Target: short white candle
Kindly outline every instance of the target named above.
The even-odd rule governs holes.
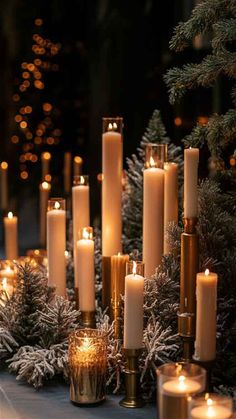
[[[18,230],[17,232],[18,224],[18,219],[15,215],[14,217],[12,212],[9,212],[7,217],[4,217],[5,238],[5,247],[6,259],[11,260],[17,259],[18,257]]]
[[[143,177],[143,259],[145,266],[145,276],[149,277],[155,274],[155,270],[160,265],[163,252],[164,226],[164,170],[157,167],[155,167],[155,163],[151,156],[150,167],[144,170]]]
[[[122,138],[121,133],[115,132],[111,123],[110,126],[110,131],[103,133],[102,140],[102,166],[103,176],[102,189],[102,256],[111,256],[122,251],[121,237],[122,233],[121,201],[122,197]]]
[[[0,163],[0,209],[5,210],[7,209],[8,205],[8,163],[4,161]]]
[[[199,152],[199,148],[190,148],[184,150],[184,218],[194,218],[198,216],[198,174]]]
[[[75,287],[78,288],[78,264],[76,260],[76,249],[78,238],[78,234],[81,229],[90,225],[90,204],[89,193],[88,176],[80,176],[74,180],[75,186],[72,187],[72,202],[73,224],[73,232],[74,254],[74,267]]]
[[[39,186],[39,190],[40,218],[40,244],[44,249],[46,242],[46,220],[47,206],[49,195],[51,189],[51,185],[48,182],[44,181]]]
[[[231,418],[232,414],[232,410],[228,407],[215,404],[213,400],[209,398],[209,399],[206,400],[206,404],[205,405],[197,406],[192,409],[190,413],[190,419],[207,419],[211,418],[218,419],[227,419]]]
[[[168,254],[170,250],[168,240],[167,229],[170,222],[174,222],[174,223],[178,224],[178,164],[171,162],[165,162],[164,165],[165,176],[164,187],[164,254]]]
[[[51,154],[48,152],[44,152],[41,154],[42,172],[42,180],[44,181],[46,176],[50,173],[50,168]]]
[[[78,263],[78,277],[79,299],[79,309],[82,311],[95,311],[95,279],[94,256],[94,242],[92,238],[88,228],[82,228],[82,238],[77,241],[76,260],[77,265]]]
[[[194,380],[185,376],[181,375],[179,377],[167,381],[162,385],[163,394],[176,397],[177,396],[181,396],[179,397],[186,395],[194,394],[199,392],[201,388],[201,384]]]
[[[133,262],[133,273],[126,276],[125,279],[125,289],[124,312],[124,349],[138,349],[142,347],[143,335],[143,304],[144,282],[144,277],[136,273],[136,264],[137,263]]]
[[[61,296],[65,296],[66,292],[66,259],[65,255],[66,245],[66,213],[62,206],[61,202],[55,200],[54,204],[53,209],[49,209],[47,213],[47,245],[48,267],[48,282],[50,286],[56,286],[56,294]]]
[[[196,330],[195,353],[194,358],[201,361],[210,361],[215,359],[216,353],[216,319],[217,297],[217,274],[211,272],[207,269],[205,272],[199,273],[197,275],[196,295],[197,299],[197,311]]]

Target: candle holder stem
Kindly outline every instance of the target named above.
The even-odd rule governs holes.
[[[141,353],[143,349],[124,349],[126,359],[127,363],[127,366],[125,370],[125,397],[121,400],[119,404],[123,407],[130,408],[139,408],[143,406],[144,402],[139,393],[139,382],[140,374],[138,364],[138,360]]]
[[[85,328],[89,328],[94,329],[96,328],[95,311],[81,311],[81,319],[82,327]]]
[[[111,257],[109,256],[103,256],[102,259],[102,303],[103,309],[107,309],[106,308],[110,309],[111,305]]]
[[[121,309],[119,305],[114,305],[116,304],[112,303],[112,318],[114,322],[114,331],[115,339],[121,339]]]
[[[191,360],[194,350],[194,346],[193,344],[195,336],[196,310],[196,276],[199,266],[199,256],[198,235],[196,231],[197,218],[184,218],[184,231],[181,236],[181,263],[180,286],[180,309],[178,315],[178,331],[183,340],[183,360]]]

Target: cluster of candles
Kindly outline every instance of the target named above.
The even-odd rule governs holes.
[[[178,167],[176,163],[167,161],[167,145],[147,144],[145,166],[143,173],[143,261],[129,261],[129,256],[122,254],[122,167],[123,153],[122,136],[123,122],[122,118],[103,118],[102,155],[102,257],[110,259],[111,281],[111,299],[115,306],[120,304],[121,294],[124,294],[124,348],[128,350],[141,348],[143,343],[143,310],[144,278],[154,275],[163,255],[169,252],[167,229],[170,222],[178,223]],[[95,309],[95,286],[93,230],[90,226],[89,176],[82,175],[79,170],[74,179],[72,191],[73,238],[74,274],[74,286],[79,292],[78,306],[82,312],[94,313]],[[46,235],[48,266],[48,284],[56,287],[56,294],[66,296],[66,206],[64,198],[49,198],[50,184],[44,180],[40,186],[41,239],[44,240]],[[216,314],[217,274],[207,271],[197,274],[197,309],[195,359],[201,361],[211,361],[215,359],[216,345]],[[159,380],[159,393],[162,412],[168,412],[169,400],[173,396],[178,398],[196,394],[204,390],[203,382],[192,379],[192,369],[189,377],[189,366],[180,373],[178,367],[171,363],[169,368],[176,369],[170,375],[170,380]],[[197,218],[198,212],[197,194],[199,151],[196,147],[184,150],[184,219]],[[6,250],[7,258],[14,259],[18,258],[17,239],[17,218],[10,213],[4,218]],[[64,185],[66,194],[70,194],[70,154],[65,156]],[[43,160],[43,180],[49,171],[49,158]],[[196,416],[193,410],[201,407],[193,407],[190,418],[212,416]],[[161,418],[171,417],[161,413]],[[164,375],[159,371],[159,378]]]

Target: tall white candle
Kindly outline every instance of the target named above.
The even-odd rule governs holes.
[[[8,163],[3,161],[0,165],[0,209],[2,210],[6,210],[8,206]]]
[[[51,154],[48,152],[44,152],[41,154],[42,172],[42,180],[44,181],[46,176],[50,173],[50,168]]]
[[[39,185],[40,205],[40,245],[44,248],[46,244],[46,220],[47,206],[49,195],[51,189],[51,185],[48,182],[44,181]]]
[[[217,282],[218,278],[216,273],[209,272],[208,268],[205,272],[197,274],[197,283],[196,287],[197,307],[196,334],[195,348],[195,352],[194,359],[202,361],[210,361],[215,359],[216,351],[216,320],[217,298]]]
[[[197,189],[198,185],[198,174],[199,152],[199,148],[190,148],[184,150],[184,218],[193,218],[197,217],[198,213],[198,193]]]
[[[74,265],[75,283],[75,287],[78,287],[78,264],[76,261],[76,249],[78,238],[78,234],[81,229],[90,225],[90,208],[89,191],[88,176],[76,176],[74,179],[74,185],[72,188],[72,201],[73,223],[73,232],[74,254]]]
[[[82,174],[83,159],[79,156],[75,156],[73,162],[73,176],[77,176]]]
[[[170,222],[178,223],[178,164],[170,162],[166,162],[164,165],[165,176],[164,187],[164,254],[168,254],[170,250],[168,240],[167,229]]]
[[[65,296],[66,290],[66,260],[65,256],[66,244],[66,219],[65,204],[64,200],[62,200],[55,198],[57,199],[50,200],[49,203],[47,215],[47,244],[48,266],[48,282],[50,286],[55,286],[57,295]]]
[[[142,347],[143,333],[143,304],[144,282],[144,276],[136,274],[136,264],[137,263],[133,262],[133,273],[126,276],[125,279],[125,290],[124,313],[124,349],[137,349]]]
[[[103,133],[102,140],[102,162],[103,176],[104,176],[102,184],[102,252],[103,256],[111,256],[122,251],[121,236],[122,225],[121,214],[122,181],[122,138],[121,133],[113,131],[114,126],[110,123],[108,126],[108,131]]]
[[[66,152],[64,155],[64,190],[66,194],[69,194],[71,189],[71,154],[70,152]]]
[[[82,311],[95,311],[95,280],[94,257],[94,242],[92,238],[92,228],[82,228],[82,238],[77,241],[76,258],[76,262],[78,265],[78,277],[79,299],[79,309]]]
[[[17,259],[18,257],[18,230],[17,232],[18,226],[18,219],[15,215],[14,217],[12,212],[9,212],[7,217],[4,217],[5,238],[5,249],[6,259],[11,260]]]
[[[155,166],[154,160],[150,160],[150,167],[144,170],[143,177],[143,259],[145,266],[145,276],[148,277],[152,276],[159,265],[163,254],[164,223],[164,170]]]

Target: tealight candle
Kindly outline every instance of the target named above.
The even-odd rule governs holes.
[[[208,394],[208,392],[205,396],[191,397],[189,399],[189,419],[208,419],[212,418],[217,419],[227,419],[231,418],[233,411],[232,404],[232,399],[229,397],[223,396],[216,394]]]
[[[17,229],[18,223],[18,219],[15,215],[14,217],[12,212],[9,212],[7,217],[4,217],[5,237],[5,247],[6,259],[11,260],[17,259],[18,257],[18,234]]]

